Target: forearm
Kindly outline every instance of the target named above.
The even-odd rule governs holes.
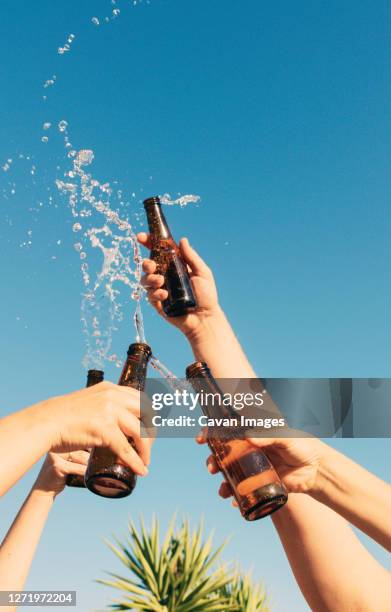
[[[0,446],[2,454],[2,460],[0,464],[0,496],[6,492],[34,463],[50,449],[53,433],[53,420],[49,418],[49,413],[45,406],[45,401],[6,417],[0,421]]]
[[[391,552],[391,523],[389,519],[391,515],[391,486],[380,479],[337,451],[325,445],[325,451],[319,467],[314,490],[311,494],[314,498],[333,509]]]
[[[290,494],[288,503],[271,517],[273,521],[300,589],[313,612],[345,612],[350,609],[359,612],[376,612],[387,609],[391,596],[391,575],[375,561],[361,544],[348,524],[333,511],[307,496],[303,494]]]
[[[54,494],[49,494],[33,488],[19,512],[8,532],[0,548],[0,590],[22,590],[26,579],[41,535],[54,500]],[[15,608],[5,608],[10,611]]]
[[[187,336],[193,351],[196,361],[206,361],[215,378],[229,378],[234,379],[255,377],[255,373],[243,351],[240,344],[233,331],[223,311],[219,308],[215,314],[203,320],[197,330]]]

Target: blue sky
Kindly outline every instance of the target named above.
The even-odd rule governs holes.
[[[95,150],[94,174],[102,181],[117,182],[129,194],[135,191],[137,199],[157,193],[198,193],[202,198],[201,206],[167,211],[175,236],[188,235],[215,273],[223,306],[259,375],[287,377],[336,376],[390,377],[391,293],[389,289],[390,153],[390,6],[388,2],[276,3],[157,0],[135,6],[124,0],[118,0],[119,18],[97,27],[90,22],[94,15],[102,19],[112,11],[109,0],[66,2],[0,0],[1,163],[22,153],[35,159],[14,162],[7,174],[0,170],[1,238],[3,247],[2,360],[3,399],[1,409],[4,414],[54,394],[64,393],[83,386],[86,376],[81,364],[84,348],[80,325],[80,277],[68,210],[56,192],[54,180],[64,166],[64,154],[52,127],[48,146],[41,143],[42,122],[67,120],[75,147]],[[68,491],[55,505],[28,583],[39,588],[77,588],[80,611],[101,606],[103,589],[91,581],[116,565],[99,538],[124,531],[127,516],[156,511],[165,521],[175,508],[196,520],[203,512],[208,528],[216,527],[218,539],[235,534],[225,557],[235,557],[264,579],[273,595],[276,610],[283,611],[287,599],[293,612],[305,609],[269,520],[247,526],[231,508],[216,498],[216,485],[204,469],[204,455],[190,440],[158,442],[151,474],[128,500],[105,501],[79,491]],[[144,305],[147,336],[156,354],[180,377],[191,360],[190,350],[178,332],[165,325]],[[334,443],[382,477],[388,478],[389,441],[355,440]],[[6,529],[33,478],[30,473],[1,502],[1,527]],[[133,327],[124,323],[115,341],[123,352],[133,337]],[[70,52],[59,57],[57,50],[71,33],[76,34]],[[43,83],[56,73],[56,85],[43,91]],[[384,553],[372,546],[379,559],[391,566]],[[135,203],[128,216],[134,221],[140,206]],[[111,366],[106,372],[114,381],[119,373]],[[19,246],[31,237],[32,246]]]

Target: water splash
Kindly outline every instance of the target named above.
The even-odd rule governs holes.
[[[84,289],[82,297],[81,320],[87,346],[86,354],[83,362],[86,368],[102,368],[105,360],[121,366],[121,359],[111,352],[113,335],[124,318],[123,293],[127,308],[129,299],[134,300],[136,304],[133,320],[135,327],[137,341],[145,341],[145,336],[141,306],[143,291],[140,284],[142,260],[136,236],[131,225],[114,206],[115,199],[119,194],[112,189],[110,183],[97,180],[88,170],[94,160],[94,152],[89,149],[74,150],[69,139],[67,122],[63,119],[58,125],[59,132],[63,134],[65,148],[69,150],[67,156],[71,163],[71,167],[64,175],[64,180],[57,179],[56,183],[59,191],[67,197],[71,215],[74,220],[72,229],[76,236],[74,247],[79,256]]]
[[[178,378],[153,354],[150,361],[151,366],[155,369],[162,378],[164,378],[173,389],[182,391],[189,388],[186,382]]]
[[[122,11],[119,7],[120,4],[124,4],[124,2],[121,3],[120,0],[111,0],[111,5],[115,8],[111,8],[111,12],[102,17],[95,16],[91,17],[91,21],[95,26],[99,26],[104,23],[107,24],[119,17]],[[139,5],[143,3],[150,4],[150,0],[131,0],[126,3],[134,7]]]
[[[58,54],[60,55],[64,55],[64,54],[69,52],[72,44],[75,39],[75,35],[73,34],[69,34],[69,35],[67,38],[66,42],[61,48],[61,45],[58,49]]]
[[[57,190],[67,198],[72,222],[72,234],[74,238],[74,248],[79,257],[84,288],[82,296],[82,309],[81,318],[87,345],[84,364],[88,368],[102,368],[104,360],[120,365],[122,361],[112,351],[112,337],[120,321],[124,320],[124,308],[129,309],[129,297],[136,303],[133,316],[137,341],[145,341],[145,336],[141,304],[144,291],[140,285],[141,271],[141,258],[137,241],[132,227],[119,209],[114,208],[115,203],[122,199],[122,194],[107,182],[100,182],[88,171],[95,157],[91,149],[78,149],[73,147],[68,132],[68,123],[64,118],[57,123],[58,131],[62,136],[67,155],[68,167],[61,178],[56,181]],[[124,13],[125,3],[115,0],[111,0],[111,13],[102,18],[92,17],[91,21],[95,26],[112,21]],[[176,376],[153,355],[152,366],[175,388],[182,388]],[[168,193],[161,198],[165,204],[185,206],[191,202],[198,202],[200,197],[191,195],[172,199]],[[57,52],[61,56],[70,52],[75,36],[70,33],[63,46],[58,47]],[[42,99],[46,102],[48,90],[56,84],[58,75],[54,74],[44,82]],[[49,140],[48,131],[53,125],[49,120],[42,124],[41,142],[46,144]],[[20,246],[28,247],[32,246],[32,230],[28,230],[27,235]],[[9,182],[10,191],[4,190],[4,197],[15,194],[15,182]],[[14,159],[8,158],[2,166],[3,172],[8,172]],[[45,204],[40,200],[36,207],[28,210],[39,212]],[[30,156],[19,153],[18,160],[26,160],[31,164]],[[144,0],[129,0],[126,4],[136,6]],[[33,177],[37,171],[34,163],[29,170]],[[121,292],[126,294],[126,305],[122,303]],[[53,205],[53,197],[49,195],[48,204]],[[61,240],[56,240],[56,246],[61,245]],[[132,192],[132,199],[137,195]],[[136,211],[133,216],[138,219]],[[143,1],[149,5],[149,0]]]
[[[198,204],[201,200],[200,196],[191,194],[181,196],[173,200],[168,192],[164,194],[159,196],[162,204],[169,205],[179,205],[180,207],[184,207],[191,203]]]

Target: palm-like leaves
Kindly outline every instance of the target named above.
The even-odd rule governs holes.
[[[261,586],[253,586],[249,577],[241,576],[238,571],[232,572],[222,565],[216,568],[216,563],[225,543],[213,551],[211,535],[204,543],[202,523],[192,532],[187,520],[176,531],[174,516],[161,544],[159,534],[159,522],[154,518],[149,533],[141,519],[139,531],[131,521],[129,525],[129,535],[125,543],[116,540],[116,545],[108,542],[109,547],[119,558],[132,575],[128,577],[110,573],[111,579],[98,582],[120,590],[122,596],[111,605],[112,610],[127,610],[157,612],[212,612],[216,611],[268,612],[269,608],[265,604],[265,593]]]
[[[240,571],[237,570],[231,582],[222,588],[222,596],[227,598],[231,605],[237,605],[235,609],[241,612],[270,612],[265,590],[262,584],[254,584],[251,579],[250,575],[242,575]]]

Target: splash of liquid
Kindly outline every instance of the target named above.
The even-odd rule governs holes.
[[[141,307],[143,291],[140,284],[141,272],[141,256],[136,236],[131,225],[114,207],[113,189],[108,182],[103,183],[97,180],[88,170],[94,159],[94,153],[91,149],[74,150],[70,141],[67,122],[63,120],[58,125],[59,131],[63,134],[65,148],[69,150],[67,156],[71,163],[71,169],[64,173],[64,180],[56,180],[57,187],[61,193],[67,196],[70,210],[74,222],[72,228],[76,236],[74,247],[79,256],[84,289],[82,297],[81,316],[82,325],[86,340],[87,348],[83,362],[86,368],[102,368],[105,360],[121,366],[121,360],[111,351],[113,334],[124,317],[122,298],[124,292],[127,306],[130,297],[136,304],[133,320],[136,330],[136,341],[146,342]]]
[[[67,121],[63,119],[56,124],[64,140],[64,144],[71,167],[64,173],[63,180],[56,180],[58,190],[66,196],[73,221],[74,247],[79,256],[84,288],[82,299],[82,322],[87,344],[84,362],[85,367],[102,367],[105,360],[121,365],[121,360],[111,351],[113,334],[124,317],[124,308],[121,299],[121,291],[125,290],[127,309],[130,296],[136,303],[133,316],[137,341],[145,341],[141,301],[144,291],[140,285],[141,269],[141,259],[138,244],[132,227],[119,211],[113,208],[115,197],[123,199],[118,190],[114,196],[112,185],[97,180],[86,170],[93,162],[94,154],[91,149],[76,150],[70,141]],[[153,355],[152,366],[175,388],[182,388],[174,374]],[[185,206],[190,203],[200,201],[198,196],[188,195],[173,199],[167,193],[161,198],[164,204]],[[94,17],[90,20],[97,26],[103,22],[108,23],[124,12],[118,8],[120,0],[111,0],[112,9],[110,15],[103,18]],[[47,101],[47,93],[57,82],[58,75],[54,74],[43,83],[43,100]],[[58,47],[58,54],[62,56],[70,51],[76,35],[70,33],[63,46]],[[48,131],[53,125],[46,120],[42,125],[41,141],[46,144],[49,140]],[[32,230],[29,230],[21,246],[32,246]],[[10,157],[2,166],[4,172],[8,172],[13,161]],[[37,208],[28,209],[38,213],[44,204],[39,200]],[[10,183],[10,195],[15,195],[15,183]],[[140,5],[143,0],[130,0],[129,4]],[[20,154],[17,159],[30,160],[30,156]],[[37,168],[33,163],[30,173],[34,177]],[[53,198],[49,195],[48,204],[53,205]],[[4,198],[9,197],[5,189]],[[150,0],[144,0],[148,5]]]
[[[179,205],[180,207],[184,207],[191,203],[198,204],[201,200],[200,196],[191,194],[184,195],[179,197],[173,200],[168,192],[158,197],[160,197],[161,204],[170,205]]]
[[[95,15],[95,16],[91,17],[91,21],[95,26],[99,26],[104,23],[107,24],[116,19],[121,15],[121,9],[117,6],[121,4],[120,0],[111,0],[110,4],[112,5],[110,13],[103,17],[99,17]],[[131,0],[127,2],[134,7],[139,5],[145,2],[145,4],[150,4],[150,0]]]
[[[151,366],[157,371],[160,376],[166,380],[173,390],[178,390],[182,391],[186,389],[189,390],[190,387],[188,386],[187,382],[177,378],[157,357],[153,354],[150,361]]]
[[[64,54],[69,52],[71,48],[71,46],[75,38],[75,35],[73,34],[69,34],[69,35],[67,38],[66,42],[61,48],[61,45],[58,49],[58,54],[60,55],[64,55]]]

